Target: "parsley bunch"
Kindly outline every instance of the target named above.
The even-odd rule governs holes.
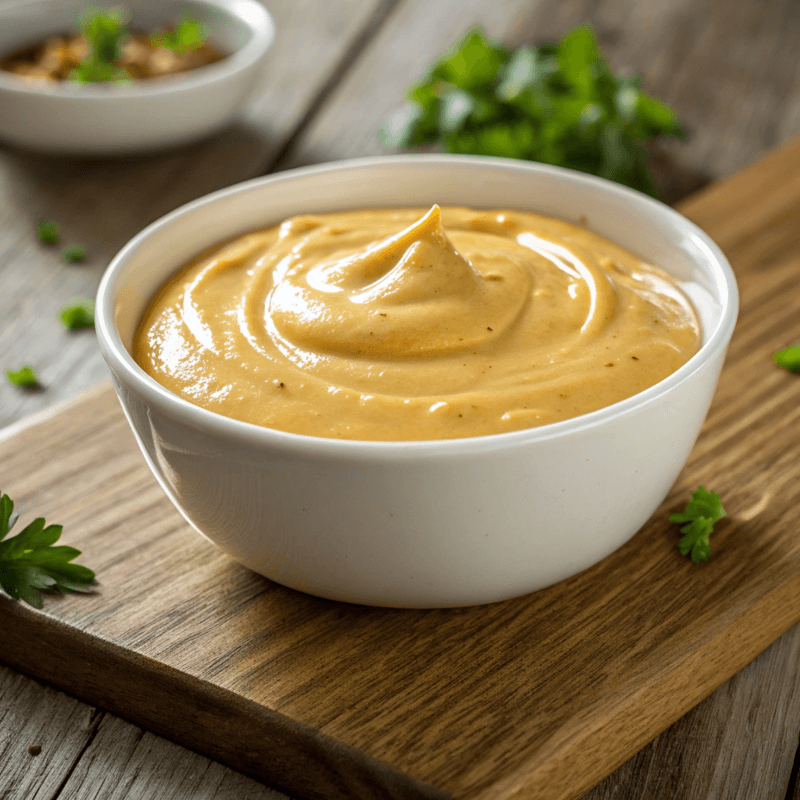
[[[592,28],[585,26],[570,31],[560,42],[512,49],[490,41],[476,28],[432,66],[423,80],[409,89],[408,98],[414,105],[383,133],[388,145],[407,147],[435,143],[450,152],[496,156],[538,161],[598,175],[656,196],[656,188],[649,171],[648,156],[641,142],[659,135],[683,136],[683,131],[671,108],[641,91],[641,79],[634,75],[616,77],[600,51]]]
[[[691,555],[692,562],[708,561],[710,556],[710,544],[709,539],[715,522],[727,515],[721,503],[721,499],[715,492],[699,487],[691,496],[691,500],[684,511],[670,516],[669,521],[676,523],[688,523],[681,528],[682,537],[678,545],[682,555]]]
[[[53,546],[60,537],[62,530],[60,525],[46,526],[44,518],[37,518],[16,535],[5,538],[18,519],[18,515],[13,513],[14,505],[8,496],[4,494],[0,497],[0,587],[12,598],[21,600],[39,609],[42,604],[41,591],[57,591],[64,592],[84,590],[94,582],[95,576],[93,571],[83,566],[71,563],[82,551],[66,546]]]

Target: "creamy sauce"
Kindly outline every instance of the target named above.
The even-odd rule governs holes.
[[[299,217],[226,243],[190,263],[162,288],[145,314],[134,343],[134,359],[159,383],[192,403],[233,418],[281,430],[323,437],[393,441],[471,437],[539,426],[604,408],[654,385],[684,364],[700,347],[699,323],[690,303],[667,274],[585,228],[548,217],[514,211],[479,211],[435,206],[431,209],[369,210]]]

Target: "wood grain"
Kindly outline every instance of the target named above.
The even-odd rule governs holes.
[[[703,798],[709,800],[751,800],[755,798],[785,798],[791,781],[797,733],[800,728],[800,675],[786,675],[783,666],[800,662],[800,637],[796,626],[771,646],[758,658],[588,793],[581,800],[619,800],[631,798]],[[730,724],[737,719],[747,720],[747,728]]]
[[[0,796],[5,800],[46,800],[57,797],[61,800],[112,800],[125,797],[141,800],[148,798],[163,800],[163,777],[171,771],[176,790],[172,800],[286,800],[287,796],[131,724],[4,667],[0,666],[0,777]]]
[[[44,687],[25,677],[0,666],[0,747],[0,797],[28,798],[32,800],[42,800],[56,796],[65,777],[73,769],[95,734],[102,713],[49,687]]]
[[[167,741],[107,713],[99,723],[97,733],[58,796],[62,800],[121,800],[128,797],[137,800],[163,800],[161,775],[167,768],[171,772],[175,787],[172,797],[176,800],[285,800],[285,795],[171,742]]]
[[[714,405],[689,463],[663,507],[630,543],[591,570],[532,596],[480,608],[418,612],[360,608],[322,601],[281,588],[236,566],[187,529],[142,464],[108,388],[1,442],[0,458],[16,453],[16,471],[7,484],[21,504],[62,522],[105,581],[95,596],[59,598],[43,614],[7,601],[2,608],[7,633],[0,657],[16,666],[35,664],[40,676],[237,767],[313,797],[576,798],[745,665],[800,618],[800,544],[794,535],[793,511],[800,494],[797,458],[798,378],[773,366],[769,355],[786,329],[799,279],[800,237],[792,213],[800,200],[800,142],[687,204],[685,211],[715,235],[736,267],[742,298],[740,321]],[[713,561],[699,567],[679,557],[667,515],[683,505],[697,483],[712,485],[724,498],[730,518],[715,535]],[[224,742],[209,732],[225,726]],[[124,675],[124,682],[109,684],[108,675]]]

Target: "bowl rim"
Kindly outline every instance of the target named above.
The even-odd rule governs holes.
[[[187,6],[211,6],[237,19],[247,27],[251,34],[249,40],[241,47],[218,62],[163,79],[154,79],[121,85],[105,83],[101,84],[78,84],[68,81],[25,81],[0,69],[0,92],[10,92],[16,94],[77,100],[84,102],[99,102],[105,100],[130,100],[181,92],[217,82],[253,66],[266,54],[275,37],[275,26],[273,18],[265,6],[255,0],[185,0]],[[42,0],[25,0],[0,9],[0,21],[4,15],[26,7],[32,8],[42,5]],[[48,0],[54,5],[64,0]]]
[[[102,278],[97,292],[96,319],[98,340],[107,364],[122,383],[136,392],[143,400],[173,419],[245,447],[262,447],[307,455],[337,457],[407,457],[419,454],[449,456],[488,452],[582,433],[636,411],[669,392],[691,377],[727,348],[737,320],[739,295],[734,273],[724,253],[708,235],[693,222],[665,204],[633,189],[586,173],[540,163],[493,157],[441,154],[413,154],[364,157],[302,167],[252,179],[219,190],[194,200],[166,214],[146,227],[128,242],[111,261]],[[629,203],[637,204],[663,215],[688,232],[718,275],[712,276],[720,291],[721,313],[719,323],[694,356],[672,374],[645,390],[611,405],[583,415],[537,427],[480,436],[438,440],[380,441],[330,438],[287,432],[229,418],[191,403],[166,389],[137,365],[123,344],[114,320],[116,295],[123,289],[116,286],[117,277],[145,240],[177,220],[211,204],[222,202],[232,196],[298,178],[327,176],[332,173],[400,164],[478,166],[550,175],[569,182],[593,186]]]

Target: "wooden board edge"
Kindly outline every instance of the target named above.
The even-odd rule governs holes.
[[[298,722],[198,678],[194,678],[105,639],[100,639],[14,600],[0,597],[0,613],[3,635],[0,641],[0,660],[12,668],[46,682],[177,743],[227,765],[269,785],[316,800],[453,800],[449,794]],[[109,674],[118,675],[118,688],[112,697],[102,690]]]

